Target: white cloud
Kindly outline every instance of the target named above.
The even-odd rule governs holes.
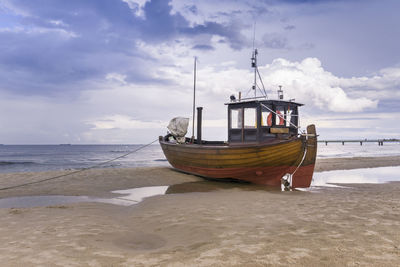
[[[18,122],[31,121],[30,128],[25,132],[14,134],[12,140],[22,140],[32,131],[36,132],[38,141],[43,133],[47,136],[56,133],[52,140],[47,138],[45,142],[72,143],[145,143],[159,135],[165,134],[169,120],[177,116],[192,117],[193,69],[193,52],[184,41],[175,44],[149,45],[138,43],[139,50],[164,64],[148,68],[149,73],[156,79],[168,81],[143,84],[130,81],[125,74],[110,71],[101,81],[94,81],[88,85],[89,90],[82,91],[79,98],[68,104],[51,103],[50,99],[42,100],[33,98],[23,100],[34,106],[52,107],[52,112],[30,112],[31,107],[21,107],[17,100],[12,104],[24,114],[13,113],[9,104],[2,109],[10,115],[10,121]],[[315,122],[320,132],[329,132],[340,125],[349,131],[356,126],[370,129],[370,135],[379,136],[383,126],[394,121],[393,117],[380,117],[375,120],[359,120],[359,113],[366,110],[370,111],[377,107],[377,101],[391,93],[400,96],[391,88],[399,85],[400,68],[387,68],[370,77],[360,77],[344,78],[336,76],[323,68],[320,60],[316,58],[307,58],[298,62],[280,58],[267,65],[260,66],[261,75],[271,97],[275,97],[275,90],[282,84],[286,99],[295,98],[299,102],[305,102],[307,108],[302,110],[302,125]],[[253,95],[252,87],[253,73],[249,66],[242,64],[241,59],[245,58],[247,64],[248,55],[245,51],[232,53],[228,58],[229,47],[219,43],[218,52],[205,53],[197,52],[200,56],[197,77],[197,106],[204,106],[203,117],[203,135],[206,140],[226,140],[226,107],[222,104],[228,101],[230,94],[236,94],[240,91],[249,97]],[[336,112],[341,112],[357,114],[354,120],[341,121],[344,115],[336,116]],[[16,129],[17,127],[9,122],[3,125]],[[389,132],[394,133],[398,130],[394,125]],[[237,68],[239,64],[249,68]],[[373,95],[374,91],[380,91],[379,95]],[[58,121],[54,123],[54,118],[63,118]],[[238,62],[232,60],[239,58]]]
[[[228,22],[232,19],[232,15],[237,12],[239,16],[243,16],[245,12],[249,12],[252,8],[246,3],[242,3],[239,1],[218,1],[208,0],[204,1],[188,0],[183,1],[177,0],[172,0],[172,12],[174,13],[178,12],[191,22],[191,25],[204,23],[206,21],[215,21],[220,23],[224,23]]]
[[[146,129],[157,128],[167,125],[167,121],[144,121],[136,120],[128,116],[119,114],[114,114],[116,115],[111,115],[100,118],[94,121],[88,122],[87,124],[95,126],[91,129],[95,130],[114,129],[124,130],[129,129]]]
[[[122,74],[116,73],[108,73],[105,78],[107,79],[105,80],[115,81],[123,85],[126,85],[127,84],[126,80],[125,80],[127,76]]]
[[[134,11],[135,15],[140,17],[144,17],[144,15],[143,8],[147,1],[149,0],[122,0],[122,1],[127,3],[132,10]]]
[[[321,62],[316,58],[307,58],[299,62],[292,62],[281,58],[273,61],[271,64],[259,67],[265,85],[270,91],[269,97],[275,97],[275,92],[279,84],[283,86],[286,98],[294,98],[298,101],[311,105],[325,111],[340,112],[359,112],[368,109],[376,109],[378,102],[377,97],[373,98],[364,96],[354,97],[346,93],[350,85],[354,85],[354,79],[361,79],[366,87],[369,83],[372,88],[380,86],[375,83],[376,77],[368,78],[363,77],[347,79],[338,77],[327,71],[321,66]],[[197,83],[199,90],[199,94],[209,95],[210,99],[213,95],[226,98],[231,94],[241,91],[243,96],[253,96],[253,91],[250,90],[253,79],[253,74],[250,69],[243,69],[235,68],[231,62],[223,62],[198,68],[198,78]],[[183,87],[189,87],[192,83],[192,73],[181,71],[185,68],[191,68],[186,60],[184,67],[183,64],[179,67],[175,66],[166,66],[159,69],[163,71],[158,75],[171,80]],[[379,76],[381,83],[391,82],[393,76]],[[170,52],[163,55],[171,58]]]
[[[274,60],[271,64],[259,68],[264,78],[264,82],[273,88],[278,88],[278,85],[282,85],[288,97],[294,98],[298,101],[313,105],[321,109],[326,109],[335,112],[359,112],[369,108],[376,108],[378,101],[375,99],[370,99],[365,97],[353,98],[349,97],[343,88],[337,86],[339,78],[322,68],[320,60],[316,58],[307,58],[299,62],[293,62],[280,58]]]
[[[386,89],[391,89],[395,88],[400,87],[400,68],[385,68],[381,70],[375,75],[371,77],[353,77],[349,79],[342,78],[337,80],[337,84],[340,86],[360,88],[371,89],[375,89],[379,91]]]

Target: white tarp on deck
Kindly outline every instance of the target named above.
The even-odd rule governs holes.
[[[184,138],[187,132],[188,127],[189,123],[189,118],[177,117],[172,119],[167,127],[170,132],[177,140],[179,142],[180,142],[183,140],[184,143],[185,138]]]

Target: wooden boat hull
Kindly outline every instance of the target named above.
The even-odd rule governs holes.
[[[218,179],[234,179],[272,186],[280,186],[282,177],[287,173],[293,174],[292,183],[292,187],[309,187],[311,183],[315,164],[317,144],[314,124],[307,127],[308,135],[288,140],[282,140],[271,143],[235,146],[225,145],[178,144],[160,140],[160,144],[167,159],[172,166],[181,171],[209,178]]]

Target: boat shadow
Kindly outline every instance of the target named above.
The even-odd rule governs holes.
[[[201,181],[187,182],[176,184],[170,185],[165,193],[166,194],[192,193],[199,192],[209,192],[221,190],[228,190],[235,189],[245,191],[263,191],[273,193],[281,193],[282,191],[280,187],[274,186],[256,184],[242,180],[232,179],[234,178],[215,179],[193,174],[186,172],[182,171],[178,169],[171,168],[171,170],[176,172],[194,176],[202,179]],[[293,192],[304,192],[308,191],[300,190],[294,187]]]
[[[222,181],[218,181],[207,179],[203,181],[189,182],[178,184],[170,185],[167,190],[165,194],[193,193],[196,192],[209,192],[223,190],[228,190],[235,189],[245,191],[260,191],[277,192],[281,192],[280,188],[262,185],[258,185],[249,183],[234,181],[236,180]]]

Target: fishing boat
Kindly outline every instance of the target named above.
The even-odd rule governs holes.
[[[252,66],[255,70],[255,78],[252,88],[255,92],[254,97],[242,99],[240,92],[238,98],[231,96],[230,102],[226,103],[228,123],[228,141],[210,141],[202,140],[202,107],[197,107],[197,138],[191,137],[185,137],[189,119],[175,118],[168,127],[170,131],[167,135],[159,137],[159,142],[168,161],[174,168],[180,171],[208,178],[228,181],[237,180],[272,186],[280,186],[287,189],[296,188],[305,188],[310,186],[312,180],[316,158],[317,146],[317,138],[315,125],[308,125],[305,131],[300,131],[299,122],[299,108],[304,105],[291,100],[284,100],[282,87],[279,88],[277,99],[268,99],[265,89],[263,96],[256,97],[257,88],[262,92],[257,83],[257,74],[263,85],[257,66],[257,50],[254,50],[252,58]]]

